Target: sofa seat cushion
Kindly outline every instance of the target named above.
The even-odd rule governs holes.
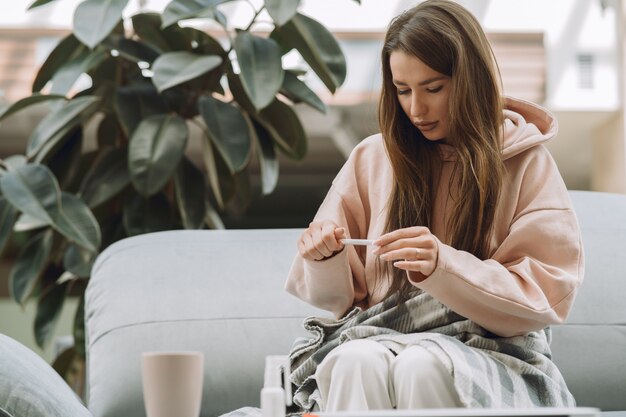
[[[297,249],[295,243],[301,231],[295,229],[272,230],[186,231],[171,231],[140,235],[117,242],[109,247],[97,258],[86,293],[85,307],[87,336],[87,358],[89,381],[88,407],[95,417],[145,417],[142,393],[140,361],[142,351],[202,350],[205,359],[202,416],[215,416],[245,406],[258,406],[263,380],[265,356],[288,353],[296,337],[306,335],[301,323],[309,315],[329,315],[302,302],[283,290],[285,278]]]

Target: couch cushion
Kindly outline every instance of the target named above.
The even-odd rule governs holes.
[[[559,367],[570,389],[576,398],[578,405],[599,407],[604,410],[626,410],[626,304],[623,299],[626,292],[626,196],[606,193],[574,191],[570,192],[580,224],[585,252],[585,278],[566,324],[553,327],[552,349],[554,361]]]
[[[302,322],[307,315],[329,315],[308,305],[283,291],[284,281],[296,251],[296,241],[301,230],[172,231],[143,235],[117,242],[102,253],[95,264],[86,294],[86,323],[88,346],[89,408],[96,417],[120,416],[131,417],[145,416],[141,392],[140,355],[142,351],[167,350],[199,350],[205,353],[205,378],[202,409],[202,415],[217,415],[247,405],[258,405],[263,376],[264,358],[270,354],[287,354],[296,336],[303,335]]]
[[[0,416],[17,417],[91,417],[91,413],[83,406],[78,398],[61,377],[38,355],[16,341],[0,333]]]

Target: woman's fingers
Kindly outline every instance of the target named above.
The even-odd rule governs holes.
[[[301,255],[306,259],[313,260],[319,260],[325,257],[317,248],[314,241],[312,236],[307,233],[301,237],[300,243],[304,249],[301,251]]]
[[[400,249],[390,251],[380,256],[380,259],[384,261],[394,261],[399,260],[416,261],[430,257],[429,250],[425,249],[421,249],[416,247],[405,247]]]
[[[343,249],[343,244],[338,240],[345,235],[345,229],[338,227],[333,221],[323,221],[321,222],[312,222],[309,226],[303,233],[298,243],[298,248],[299,252],[305,259],[312,260],[320,260],[329,257]]]
[[[394,267],[407,271],[413,271],[422,273],[426,277],[430,276],[433,273],[437,266],[438,258],[438,246],[433,249],[411,248],[406,248],[399,251],[395,251],[393,255],[387,254],[390,258],[386,260],[393,262]]]
[[[408,271],[413,271],[420,272],[427,276],[431,274],[436,267],[438,256],[438,247],[436,239],[427,227],[411,227],[393,231],[382,236],[374,243],[380,245],[373,253],[379,255],[381,260],[392,262],[395,267]]]
[[[416,227],[411,227],[399,229],[385,234],[379,237],[374,243],[378,246],[383,247],[387,245],[397,241],[401,239],[411,238],[415,238],[424,235],[429,235],[430,231],[427,227],[419,226],[414,226]]]
[[[397,261],[393,263],[393,267],[407,271],[421,272],[426,278],[431,275],[435,268],[435,264],[431,261]]]
[[[336,251],[341,250],[342,245],[336,237],[335,235],[335,231],[337,228],[335,224],[331,223],[324,223],[322,226],[322,238],[325,248],[329,253],[324,256],[329,256]]]
[[[415,237],[402,238],[397,240],[392,241],[385,245],[378,247],[373,253],[377,255],[381,256],[390,252],[400,250],[404,248],[422,248],[426,250],[436,248],[436,244],[434,239],[431,234],[424,234],[419,236]]]

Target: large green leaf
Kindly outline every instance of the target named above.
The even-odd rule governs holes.
[[[30,10],[43,5],[44,5],[57,0],[37,0],[31,4],[27,9],[28,10]]]
[[[171,218],[171,209],[167,199],[161,192],[147,199],[137,195],[125,202],[123,210],[123,221],[124,227],[128,236],[132,236],[147,233],[166,230],[170,230],[173,226]]]
[[[91,211],[82,199],[72,194],[65,192],[61,192],[61,206],[53,207],[50,211],[50,215],[53,220],[53,226],[70,241],[75,243],[93,253],[97,252],[101,244],[101,234],[99,224]]]
[[[16,154],[17,155],[12,155],[6,158],[4,158],[4,163],[8,168],[9,170],[14,169],[15,169],[26,164],[27,163],[27,159],[24,155]]]
[[[260,118],[257,119],[269,133],[281,150],[292,159],[301,160],[306,155],[307,147],[306,136],[300,120],[294,110],[288,105],[276,99],[274,102],[260,112]]]
[[[228,167],[226,162],[217,148],[214,146],[214,162],[216,171],[219,175],[213,179],[218,185],[225,205],[223,208],[226,208],[235,195],[235,187],[236,189],[235,177],[238,173],[232,173]]]
[[[42,66],[41,66],[33,83],[32,90],[34,92],[39,92],[52,78],[60,68],[68,62],[72,60],[77,56],[83,53],[87,49],[72,33],[59,42],[59,43],[48,56]]]
[[[227,74],[228,85],[231,92],[234,98],[243,110],[250,114],[255,114],[256,110],[248,95],[243,87],[240,77],[236,74],[230,71]]]
[[[29,298],[42,271],[48,260],[52,246],[52,231],[49,229],[30,238],[21,250],[10,273],[9,282],[9,288],[12,298],[17,302],[23,305]]]
[[[160,51],[168,51],[171,49],[160,28],[162,22],[160,14],[152,13],[141,13],[135,15],[131,18],[134,30],[141,39],[155,47]]]
[[[233,177],[232,186],[232,196],[227,206],[229,213],[238,216],[243,216],[248,209],[252,201],[252,190],[249,172],[246,170],[236,173]]]
[[[27,145],[26,153],[28,158],[32,158],[46,145],[53,139],[60,139],[68,132],[82,122],[81,113],[86,112],[93,109],[93,105],[99,101],[99,97],[87,96],[83,96],[69,101],[62,106],[54,110],[44,117],[34,130]]]
[[[96,257],[97,253],[89,251],[75,244],[70,244],[66,251],[63,258],[63,266],[66,270],[79,277],[85,278],[90,276],[92,267]]]
[[[116,94],[115,105],[115,110],[123,128],[127,136],[131,136],[141,121],[152,115],[167,113],[169,110],[165,102],[151,83],[141,83],[139,84],[133,84],[119,88]]]
[[[16,208],[4,197],[0,197],[0,255],[11,235],[17,216],[18,212]]]
[[[280,92],[292,101],[296,103],[303,102],[322,113],[326,113],[326,106],[322,101],[305,83],[298,79],[296,75],[289,71],[286,71],[284,80]]]
[[[334,93],[338,87],[342,85],[346,76],[346,64],[344,54],[332,34],[322,25],[314,19],[298,13],[288,23],[274,30],[272,37],[279,40],[279,43],[284,44],[297,49],[305,60],[329,90]]]
[[[37,345],[42,348],[48,343],[53,335],[56,324],[60,316],[67,293],[69,282],[67,281],[60,284],[54,284],[46,289],[38,299],[36,316],[34,326],[35,337]]]
[[[141,62],[145,62],[152,64],[156,58],[160,55],[159,51],[148,43],[138,41],[114,34],[111,34],[104,42],[108,48],[118,51],[120,55],[126,59],[136,63]]]
[[[183,155],[186,146],[188,135],[188,129],[184,120],[176,115],[156,115],[143,120],[137,128],[130,140],[128,154],[128,166],[132,182],[135,187],[142,195],[147,196],[154,194],[162,188],[172,176]]]
[[[6,118],[11,115],[31,106],[47,101],[52,101],[65,100],[65,97],[63,95],[51,94],[43,94],[35,93],[30,96],[19,100],[11,105],[7,107],[0,112],[0,121]]]
[[[86,346],[85,331],[85,316],[84,312],[85,296],[84,292],[80,299],[74,318],[73,334],[74,338],[74,347],[76,352],[80,358],[85,359],[85,350]]]
[[[130,175],[128,169],[127,149],[123,148],[105,150],[96,160],[85,177],[80,189],[80,195],[90,208],[96,207],[101,204],[107,201],[125,188],[130,182]]]
[[[0,179],[0,186],[3,195],[16,209],[48,224],[52,224],[52,219],[48,211],[56,207],[60,204],[60,190],[57,182],[53,174],[47,167],[40,165],[29,164],[17,167],[4,174]]]
[[[94,216],[82,200],[74,195],[60,191],[59,186],[52,172],[46,166],[35,164],[21,166],[6,173],[0,180],[0,187],[5,197],[19,210],[35,219],[52,226],[70,240],[93,252],[97,251],[100,245],[100,233],[99,226]]]
[[[183,51],[165,53],[156,59],[152,67],[154,74],[152,79],[159,92],[169,88],[193,79],[202,75],[215,68],[222,63],[222,58],[215,55],[199,55]]]
[[[230,104],[225,103],[210,96],[204,96],[199,99],[198,103],[200,112],[206,124],[209,135],[226,162],[230,171],[234,173],[241,170],[246,164],[250,154],[251,146],[251,142],[248,125],[240,110],[236,107]]]
[[[67,137],[57,142],[56,146],[50,146],[49,149],[45,148],[37,155],[35,162],[39,162],[43,161],[53,173],[59,183],[60,188],[69,191],[74,191],[80,165],[80,160],[83,154],[83,132],[81,128],[76,128],[68,133]],[[51,145],[54,141],[49,142]]]
[[[162,27],[165,28],[181,20],[197,17],[204,17],[205,13],[212,10],[215,6],[232,0],[173,0],[168,5],[163,12],[163,20]]]
[[[222,83],[222,78],[226,69],[231,65],[230,60],[227,53],[219,42],[215,38],[200,30],[190,27],[180,28],[191,43],[193,52],[202,55],[216,55],[222,58],[222,63],[205,75],[196,80],[190,82],[189,86],[197,91],[204,90],[209,90],[225,96],[225,92]],[[188,104],[188,93],[184,92],[183,97],[185,98],[184,102]],[[176,91],[176,89],[170,89],[163,93],[166,95],[172,91]],[[197,113],[191,116],[185,116],[185,118],[194,118]],[[194,102],[193,109],[198,109]],[[179,105],[173,108],[180,108]]]
[[[277,184],[279,176],[279,165],[274,147],[274,143],[269,133],[259,122],[252,121],[256,135],[257,142],[259,146],[260,152],[258,154],[261,175],[262,195],[270,195],[274,190]]]
[[[176,24],[161,30],[162,19],[160,14],[154,13],[142,13],[132,16],[133,26],[138,36],[162,52],[181,50],[191,51],[192,47],[191,40],[185,35],[185,31]]]
[[[281,51],[279,46],[274,40],[261,38],[253,35],[245,31],[239,31],[235,39],[235,47],[241,74],[241,79],[243,86],[256,109],[261,109],[265,107],[274,100],[275,96],[282,84],[284,75],[281,60]]]
[[[192,27],[184,27],[182,29],[184,34],[189,38],[193,45],[195,45],[194,50],[196,52],[205,55],[219,55],[223,60],[227,59],[228,55],[219,41],[205,32]]]
[[[217,158],[221,159],[219,152],[215,150],[215,146],[213,142],[207,134],[202,139],[202,152],[203,160],[207,173],[208,180],[218,205],[221,209],[225,207],[225,199],[221,191],[219,179],[232,175],[226,166],[226,164],[217,164],[216,161]]]
[[[46,222],[36,218],[26,213],[21,213],[18,218],[13,227],[13,232],[23,232],[35,230],[40,228],[49,226],[50,225]]]
[[[177,169],[175,179],[175,189],[177,202],[183,225],[187,229],[197,229],[202,228],[206,211],[205,190],[205,181],[203,173],[187,158],[183,158]]]
[[[76,94],[73,98],[81,97],[87,95],[92,95],[100,97],[101,101],[98,107],[98,112],[104,114],[109,114],[113,112],[116,93],[120,83],[120,67],[125,67],[124,74],[127,79],[131,80],[138,76],[141,71],[138,66],[128,65],[121,63],[118,57],[109,56],[99,65],[88,72],[88,76],[91,77],[92,86]]]
[[[300,3],[300,0],[265,0],[265,7],[277,26],[282,26],[292,18],[293,18],[296,13],[298,7]]]
[[[84,44],[92,49],[108,36],[122,18],[122,12],[126,6],[129,0],[86,0],[79,4],[74,13],[73,23],[75,36]]]
[[[98,66],[109,56],[108,52],[98,49],[94,50],[85,50],[73,59],[67,62],[57,70],[51,80],[52,84],[50,92],[54,94],[66,95],[74,85],[80,75],[84,74]]]

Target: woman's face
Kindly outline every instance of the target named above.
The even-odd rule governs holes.
[[[403,110],[410,120],[421,132],[425,138],[431,141],[441,141],[446,139],[449,129],[448,105],[451,82],[449,77],[434,70],[417,58],[399,51],[395,51],[390,54],[390,67],[394,84],[396,88],[397,98]]]

